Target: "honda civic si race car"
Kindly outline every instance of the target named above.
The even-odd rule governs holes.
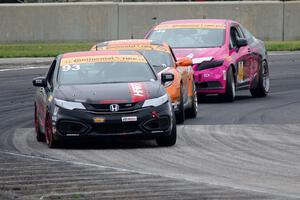
[[[160,42],[167,42],[172,48],[177,58],[185,56],[198,59],[199,63],[193,66],[197,92],[201,96],[207,94],[219,94],[226,101],[233,101],[235,98],[235,91],[239,89],[249,89],[253,97],[262,97],[267,95],[269,91],[269,72],[267,56],[267,52],[262,41],[256,38],[246,29],[237,22],[230,20],[221,20],[197,19],[195,20],[185,20],[169,21],[163,22],[152,28],[145,37],[149,39]]]
[[[140,136],[143,138],[156,139],[158,145],[163,146],[170,146],[176,144],[176,122],[175,117],[169,97],[162,84],[174,80],[173,74],[167,73],[162,73],[160,79],[157,75],[144,56],[135,51],[89,51],[83,52],[67,53],[59,56],[54,60],[46,76],[33,79],[33,85],[37,87],[34,104],[35,106],[34,119],[37,140],[42,141],[45,139],[50,148],[57,146],[58,143],[65,139],[77,137],[108,136],[121,136],[125,135]]]
[[[180,58],[182,59],[177,61],[171,49],[168,44],[164,43],[155,43],[150,40],[142,39],[130,39],[128,40],[117,40],[100,43],[93,46],[91,50],[134,50],[138,51],[144,55],[157,73],[159,75],[166,72],[174,74],[174,81],[167,82],[164,85],[171,99],[173,107],[175,111],[176,115],[177,123],[182,123],[185,119],[185,113],[190,117],[197,117],[197,95],[194,83],[194,77],[193,70],[191,65],[186,65],[184,66],[182,61],[191,60],[187,58]]]

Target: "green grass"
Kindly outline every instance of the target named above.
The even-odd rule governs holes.
[[[300,41],[266,41],[265,44],[268,51],[295,51],[300,50]]]
[[[57,55],[65,52],[80,51],[89,50],[94,43],[89,43],[36,43],[4,44],[0,44],[0,58],[19,57],[53,57]],[[266,47],[268,51],[293,51],[300,50],[300,41],[266,41]]]
[[[0,44],[0,58],[17,57],[53,57],[65,52],[80,51],[82,51],[89,50],[93,44],[91,43],[25,43],[23,44]]]

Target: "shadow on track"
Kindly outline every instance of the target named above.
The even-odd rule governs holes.
[[[128,138],[125,135],[124,137],[110,138],[97,137],[93,138],[69,139],[71,140],[62,141],[60,145],[56,148],[61,149],[70,149],[75,150],[82,149],[80,150],[87,149],[85,150],[102,149],[135,149],[139,148],[140,149],[151,148],[160,147],[156,144],[155,140],[144,140]]]
[[[212,95],[210,96],[202,96],[199,98],[198,96],[198,103],[203,104],[201,103],[213,104],[217,104],[224,103],[228,104],[229,103],[234,103],[232,102],[224,102],[222,98],[217,95]],[[250,100],[250,99],[255,100],[253,99],[257,99],[259,98],[254,98],[250,95],[238,95],[237,97],[236,95],[235,101]]]

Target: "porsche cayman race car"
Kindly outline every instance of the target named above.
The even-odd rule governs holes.
[[[267,95],[269,90],[269,72],[267,56],[267,52],[262,41],[256,38],[246,29],[237,22],[230,20],[220,20],[198,19],[196,20],[185,20],[169,21],[163,22],[152,28],[145,37],[149,39],[160,42],[167,42],[172,48],[177,58],[185,56],[192,58],[201,59],[202,62],[193,66],[197,91],[200,96],[208,94],[219,94],[226,101],[232,102],[235,98],[235,91],[242,89],[249,89],[253,97],[262,97]]]
[[[182,123],[185,119],[185,114],[190,117],[197,117],[197,94],[195,88],[193,71],[191,65],[183,66],[183,61],[190,59],[185,58],[181,58],[181,60],[177,61],[171,49],[168,44],[164,43],[153,43],[152,41],[143,39],[132,39],[130,40],[118,40],[100,43],[93,46],[91,50],[136,50],[142,53],[153,67],[158,74],[159,75],[165,72],[172,73],[174,76],[174,81],[168,82],[164,84],[165,87],[172,100],[172,104],[176,114],[177,123]]]
[[[119,136],[121,135],[136,136],[144,138],[156,139],[158,145],[165,146],[170,146],[175,144],[176,140],[176,121],[174,112],[169,97],[161,83],[172,82],[174,78],[173,74],[167,73],[162,73],[160,79],[157,75],[144,56],[135,51],[89,51],[83,52],[67,53],[59,56],[54,60],[46,76],[33,79],[33,85],[37,87],[35,99],[35,112],[34,116],[36,135],[38,141],[46,140],[46,142],[50,148],[57,146],[57,144],[65,139],[77,137],[100,136]]]

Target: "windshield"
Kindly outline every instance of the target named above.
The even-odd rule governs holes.
[[[161,51],[147,50],[141,50],[138,52],[140,52],[146,57],[148,61],[154,68],[157,73],[161,71],[167,67],[172,67],[174,64],[174,62],[170,53],[165,52]]]
[[[209,48],[222,46],[224,43],[225,33],[225,29],[200,28],[181,28],[177,29],[162,29],[154,30],[151,34],[148,39],[150,39],[154,41],[162,42],[166,42],[173,48]]]
[[[93,84],[110,83],[133,82],[144,82],[154,80],[156,79],[155,75],[150,67],[147,63],[139,62],[102,62],[98,63],[85,63],[65,65],[61,65],[59,69],[58,78],[58,82],[61,84]]]

